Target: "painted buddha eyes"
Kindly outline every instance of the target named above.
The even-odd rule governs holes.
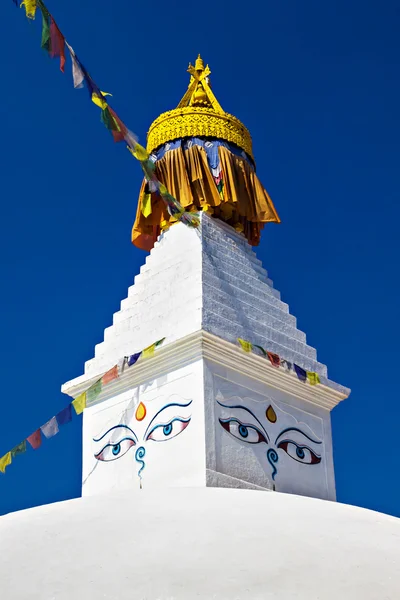
[[[152,440],[157,442],[161,442],[166,441],[175,437],[184,431],[189,424],[191,419],[185,419],[177,417],[165,424],[158,424],[153,427],[147,435],[146,440]]]
[[[220,417],[219,421],[222,427],[229,433],[234,437],[238,439],[246,442],[252,444],[257,444],[263,442],[267,443],[267,440],[262,432],[258,428],[253,425],[243,423],[236,419],[221,419]]]
[[[95,454],[95,458],[100,461],[108,462],[120,458],[130,450],[130,448],[136,445],[136,442],[131,438],[126,437],[122,439],[116,443],[110,443],[103,447],[103,449],[97,454]]]
[[[299,445],[292,441],[288,440],[284,440],[279,443],[277,447],[283,450],[293,459],[304,464],[311,464],[309,465],[318,464],[321,462],[321,456],[319,456],[315,453],[308,447]]]

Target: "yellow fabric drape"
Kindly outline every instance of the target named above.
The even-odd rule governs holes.
[[[35,16],[37,8],[37,0],[23,0],[23,1],[20,5],[21,9],[24,5],[26,13],[26,17],[31,19],[35,19]]]
[[[187,211],[204,209],[243,232],[252,245],[258,245],[262,228],[266,222],[281,222],[271,199],[248,162],[243,158],[235,155],[221,145],[218,149],[223,178],[223,190],[220,195],[209,167],[205,150],[195,144],[186,150],[179,148],[167,152],[155,165],[155,175],[159,180]],[[147,217],[143,216],[142,205],[145,182],[143,183],[139,198],[137,214],[132,231],[132,243],[143,250],[151,250],[161,230],[173,222],[158,194],[152,194],[152,213]]]

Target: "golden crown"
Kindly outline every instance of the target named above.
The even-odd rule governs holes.
[[[188,70],[191,76],[188,89],[176,109],[161,114],[150,126],[147,139],[147,149],[150,153],[165,143],[178,139],[188,137],[209,137],[222,139],[235,144],[253,158],[251,136],[247,128],[234,116],[224,112],[214,95],[210,87],[209,76],[211,72],[208,65],[204,67],[203,61],[199,55],[193,67],[190,63]]]

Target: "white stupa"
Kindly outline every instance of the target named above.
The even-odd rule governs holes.
[[[378,513],[336,503],[330,411],[349,395],[349,390],[329,380],[326,366],[321,364],[260,263],[237,223],[234,228],[221,219],[204,212],[198,230],[179,223],[164,229],[118,311],[82,375],[62,387],[64,392],[75,398],[113,366],[165,337],[152,356],[141,356],[137,362],[120,370],[120,376],[90,398],[83,418],[83,478],[81,499],[15,513],[0,518],[0,599],[15,600],[211,600],[296,600],[398,600],[400,596],[400,520]],[[191,106],[206,102],[207,84],[200,92],[194,70]],[[318,374],[320,383],[301,380],[302,370]],[[257,346],[280,357],[280,366],[274,366]],[[237,338],[250,341],[255,351],[245,353]],[[201,147],[202,139],[194,137],[193,144]],[[209,135],[207,150],[216,143]],[[202,111],[212,119],[209,106]]]

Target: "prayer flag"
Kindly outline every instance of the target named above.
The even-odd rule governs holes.
[[[112,94],[100,91],[100,94],[99,92],[95,90],[92,94],[92,102],[97,106],[103,110],[109,106],[104,98],[106,96],[112,96]]]
[[[128,148],[130,151],[134,149],[136,147],[137,143],[137,138],[134,133],[129,130],[127,130],[126,135],[125,133],[124,138],[127,144],[128,144]]]
[[[101,392],[102,388],[102,381],[100,378],[96,383],[89,388],[86,393],[87,397],[87,402],[89,403],[93,401],[98,397]]]
[[[307,372],[296,364],[294,364],[294,369],[299,379],[300,380],[304,382],[307,380]]]
[[[102,384],[105,385],[118,378],[118,366],[116,365],[102,376]]]
[[[38,449],[41,445],[42,441],[41,434],[41,430],[39,429],[36,431],[27,438],[27,440],[34,450]]]
[[[57,422],[56,417],[54,417],[48,421],[45,425],[41,426],[41,430],[43,434],[44,434],[46,438],[50,438],[54,436],[59,433],[58,423]]]
[[[26,440],[25,440],[19,444],[11,450],[12,458],[13,458],[26,452]]]
[[[258,345],[253,345],[253,347],[259,349],[266,358],[267,355],[267,351],[266,353],[265,349]]]
[[[142,213],[145,218],[146,218],[151,215],[152,211],[151,196],[152,195],[148,193],[148,194],[144,193],[142,197]]]
[[[128,365],[129,367],[134,365],[139,359],[142,353],[143,352],[139,352],[139,353],[134,354],[129,357],[128,360]]]
[[[268,357],[273,367],[279,367],[280,365],[280,357],[276,354],[269,352],[267,352]]]
[[[284,366],[289,372],[292,368],[292,363],[288,361],[285,359],[281,359],[281,365]]]
[[[0,460],[0,470],[4,475],[6,468],[6,467],[10,465],[12,461],[12,454],[13,453],[9,452],[3,456]]]
[[[87,404],[87,400],[86,393],[83,393],[73,400],[72,404],[74,407],[76,414],[78,415],[82,414]]]
[[[41,7],[42,13],[42,32],[41,47],[47,51],[50,52],[51,43],[50,36],[50,31],[49,16]]]
[[[149,157],[149,155],[147,151],[144,147],[137,143],[135,143],[134,148],[128,147],[129,150],[134,157],[138,160],[142,162],[142,161],[146,161]]]
[[[165,337],[155,343],[155,346],[158,347],[164,342],[166,338]]]
[[[84,87],[83,83],[85,79],[85,75],[78,60],[72,47],[66,42],[65,42],[69,51],[71,59],[72,65],[72,71],[74,87],[76,89],[80,89]]]
[[[307,377],[309,381],[310,385],[316,385],[321,383],[318,373],[314,372],[307,372]]]
[[[23,0],[23,1],[20,6],[20,7],[25,6],[26,16],[26,17],[34,20],[35,18],[36,11],[37,7],[37,0]]]
[[[110,113],[114,123],[115,127],[111,130],[115,142],[121,142],[125,140],[128,133],[127,127],[124,124],[112,108],[108,107]]]
[[[65,61],[65,40],[62,34],[53,18],[54,17],[50,17],[50,46],[49,53],[52,58],[60,57],[60,70],[64,73]]]
[[[70,403],[69,405],[57,414],[56,417],[59,426],[62,426],[67,424],[72,421],[72,406]]]
[[[125,356],[124,358],[119,360],[118,363],[118,372],[121,374],[123,374],[125,369],[125,367],[128,363],[128,357]]]
[[[242,348],[245,352],[250,353],[252,350],[252,345],[251,343],[240,338],[237,340],[240,344]]]
[[[155,343],[150,346],[144,349],[142,353],[144,359],[145,358],[153,357],[156,346],[156,343]]]

